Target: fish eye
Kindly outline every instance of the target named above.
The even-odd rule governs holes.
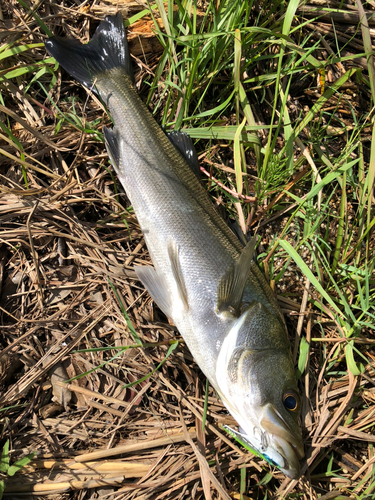
[[[299,407],[299,398],[298,394],[293,391],[286,391],[283,396],[283,403],[286,409],[292,412],[298,411]]]

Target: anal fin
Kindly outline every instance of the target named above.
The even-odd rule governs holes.
[[[117,174],[120,174],[119,170],[120,160],[120,149],[117,128],[109,129],[104,126],[103,131],[107,152],[113,166]]]
[[[138,278],[143,284],[148,291],[151,297],[168,318],[173,319],[173,311],[170,291],[164,276],[153,268],[148,266],[134,266],[134,269]]]

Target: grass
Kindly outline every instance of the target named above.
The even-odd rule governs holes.
[[[116,490],[119,498],[218,498],[218,487],[230,498],[370,498],[374,493],[374,339],[375,317],[374,188],[375,166],[373,114],[375,81],[370,29],[363,12],[374,13],[371,4],[341,2],[340,8],[353,22],[344,25],[334,4],[307,10],[297,2],[207,1],[156,1],[129,13],[130,50],[137,55],[136,83],[159,123],[166,128],[184,129],[195,140],[201,164],[208,174],[201,179],[218,208],[238,221],[243,231],[259,234],[258,263],[277,294],[288,325],[303,403],[302,421],[307,453],[303,477],[297,482],[287,480],[258,457],[244,452],[220,426],[235,425],[191,358],[173,326],[168,325],[135,278],[133,265],[149,261],[138,223],[112,170],[103,145],[102,126],[111,124],[100,102],[71,80],[45,52],[42,43],[49,32],[87,39],[105,13],[114,13],[103,3],[81,11],[74,1],[68,8],[41,2],[35,15],[28,14],[27,3],[12,1],[3,13],[7,27],[0,46],[0,220],[1,321],[3,330],[1,363],[2,447],[9,441],[13,463],[34,450],[37,456],[17,473],[25,490],[40,495],[55,492],[62,498],[79,498],[66,481],[74,481],[78,490],[98,486],[103,479]],[[123,472],[128,463],[126,454],[103,472],[106,457],[90,457],[94,464],[90,473],[72,473],[64,459],[78,468],[79,455],[106,448],[121,451],[121,446],[133,446],[134,472]],[[71,383],[72,403],[65,404],[57,382],[52,383],[52,371]],[[41,463],[52,453],[57,461],[53,472]],[[17,483],[7,478],[8,495],[16,494]],[[330,24],[320,17],[333,8]],[[184,438],[185,424],[194,434]],[[53,488],[44,480],[52,476]]]
[[[34,456],[34,453],[25,456],[19,460],[12,464],[10,464],[9,453],[9,440],[7,440],[4,445],[2,450],[1,459],[0,470],[3,476],[3,477],[0,481],[0,499],[2,499],[4,492],[6,488],[6,481],[7,477],[12,477],[30,462]]]

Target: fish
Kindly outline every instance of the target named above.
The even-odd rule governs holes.
[[[103,127],[106,148],[112,164],[132,205],[143,233],[153,266],[134,266],[136,274],[158,306],[177,328],[200,368],[217,392],[227,409],[239,425],[239,431],[232,431],[270,464],[278,468],[287,476],[295,479],[300,476],[300,460],[304,455],[299,419],[301,406],[286,326],[275,296],[254,260],[255,236],[244,246],[218,213],[200,179],[198,160],[191,137],[184,131],[165,132],[158,124],[136,91],[131,60],[122,15],[118,13],[101,21],[92,38],[87,44],[63,37],[52,37],[45,41],[46,49],[66,71],[86,87],[98,94],[109,111],[115,126],[111,129]]]

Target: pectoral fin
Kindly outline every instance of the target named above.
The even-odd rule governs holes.
[[[186,309],[189,309],[187,292],[180,264],[179,253],[179,249],[175,242],[170,241],[168,244],[168,252],[172,268],[173,275],[176,282],[181,301]]]
[[[154,268],[147,266],[134,266],[134,269],[139,279],[148,291],[151,297],[168,318],[173,320],[172,309],[173,311],[171,296],[167,283],[163,275],[157,272]]]
[[[221,280],[218,289],[216,313],[221,316],[231,318],[238,318],[241,313],[241,304],[244,291],[249,274],[255,247],[257,241],[254,236],[247,244],[242,251],[236,263],[231,265]]]

